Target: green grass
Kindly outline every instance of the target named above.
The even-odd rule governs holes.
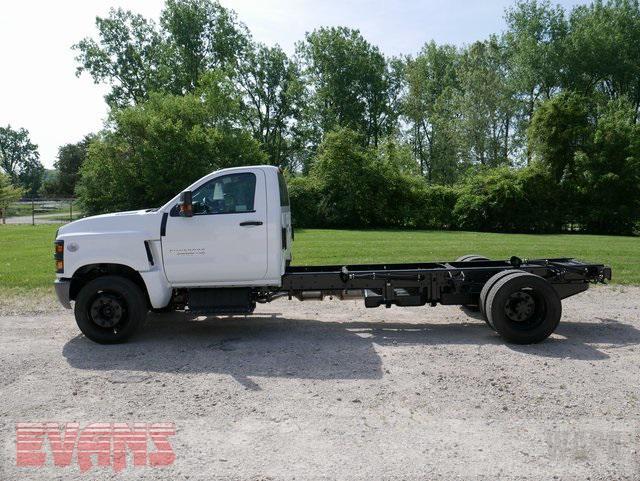
[[[294,265],[401,262],[452,260],[463,254],[475,253],[496,259],[505,259],[513,255],[524,257],[575,257],[583,260],[605,263],[613,267],[614,283],[629,284],[640,284],[640,238],[581,235],[540,235],[496,234],[464,232],[393,231],[303,230],[297,229],[294,245]],[[53,241],[57,225],[0,225],[0,292],[23,292],[27,290],[50,288],[54,276]]]
[[[24,216],[31,215],[32,209],[31,204],[23,203],[13,203],[8,206],[7,212],[7,216]]]
[[[567,234],[559,235],[494,234],[490,233],[433,231],[343,230],[305,230],[298,229],[295,233],[293,265],[364,263],[435,261],[453,260],[463,254],[479,254],[494,259],[507,259],[514,255],[525,258],[574,257],[582,260],[608,264],[613,267],[613,282],[624,284],[640,284],[640,238]]]
[[[22,291],[36,288],[51,287],[54,277],[53,243],[58,225],[48,224],[50,225],[0,225],[0,292],[7,290],[12,290]]]

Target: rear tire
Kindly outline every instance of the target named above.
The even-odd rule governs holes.
[[[506,341],[518,344],[527,344],[538,343],[550,336],[556,329],[562,315],[562,307],[560,299],[554,288],[544,278],[525,272],[516,272],[497,281],[490,290],[487,297],[486,308],[488,321]]]
[[[118,276],[104,276],[93,280],[82,287],[76,299],[74,311],[77,324],[84,335],[93,341],[102,344],[109,344],[123,342],[132,336],[144,322],[148,310],[145,296],[141,289],[133,282],[126,278]]]
[[[485,257],[475,254],[468,254],[459,257],[454,261],[456,262],[460,262],[479,261],[488,261],[489,259]]]
[[[489,259],[485,257],[475,254],[469,254],[458,257],[455,262],[462,262],[483,261],[488,261]],[[467,310],[473,312],[478,312],[479,304],[466,304],[461,306],[462,310]]]
[[[501,279],[509,275],[516,273],[524,272],[524,271],[512,269],[501,271],[490,278],[484,285],[481,291],[479,299],[479,308],[481,313],[486,320],[488,325],[493,329],[494,329],[492,325],[488,322],[486,310],[486,304],[488,295],[492,287]]]

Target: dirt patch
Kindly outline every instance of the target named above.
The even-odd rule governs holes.
[[[100,346],[80,336],[71,314],[43,301],[23,300],[0,316],[0,479],[367,479],[640,479],[640,287],[599,287],[564,302],[564,316],[556,334],[539,346],[508,346],[480,320],[469,317],[457,307],[366,309],[358,302],[301,302],[281,300],[259,308],[255,316],[205,319],[176,314],[150,316],[144,331],[126,345]],[[128,467],[117,474],[112,467],[95,467],[83,474],[75,461],[68,467],[54,467],[49,450],[44,468],[16,467],[15,423],[34,421],[80,422],[81,427],[93,422],[174,422],[177,433],[170,438],[177,460],[166,468]]]
[[[60,305],[55,295],[53,285],[48,288],[26,289],[4,289],[0,288],[0,316],[19,316],[69,312]]]

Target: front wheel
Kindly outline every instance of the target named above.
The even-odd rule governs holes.
[[[146,299],[141,289],[131,280],[118,276],[104,276],[91,281],[81,288],[76,300],[74,311],[77,325],[85,336],[95,342],[103,344],[120,343],[131,337],[143,323],[147,313]]]

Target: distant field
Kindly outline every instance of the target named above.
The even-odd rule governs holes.
[[[7,223],[12,224],[44,224],[68,222],[71,218],[75,220],[83,216],[76,201],[70,210],[70,200],[51,200],[43,201],[39,200],[33,204],[30,202],[16,202],[9,204],[5,215]]]
[[[614,282],[624,284],[640,284],[640,238],[581,235],[540,235],[496,234],[465,232],[395,231],[299,230],[295,231],[294,254],[294,264],[299,265],[452,260],[463,254],[474,253],[497,259],[505,259],[513,255],[524,257],[576,257],[580,259],[605,263],[613,266]],[[0,291],[17,293],[36,288],[41,289],[50,287],[54,277],[53,268],[52,245],[57,225],[0,225]]]
[[[44,214],[60,214],[67,220],[70,209],[69,204],[70,201],[36,201],[33,206],[31,202],[25,201],[10,203],[6,213],[7,217],[18,216],[32,216],[32,210],[35,210],[35,214],[36,216]],[[73,212],[74,218],[79,211],[79,209],[77,202],[73,201]]]
[[[53,242],[58,225],[0,225],[0,289],[4,290],[8,289],[21,291],[36,288],[50,286],[54,277]]]
[[[584,235],[537,235],[434,231],[388,231],[304,230],[300,229],[295,231],[294,254],[293,263],[299,265],[392,262],[433,261],[453,260],[461,255],[476,253],[495,259],[506,259],[514,255],[524,258],[573,257],[584,260],[603,263],[613,266],[614,283],[631,284],[640,284],[640,238]]]

